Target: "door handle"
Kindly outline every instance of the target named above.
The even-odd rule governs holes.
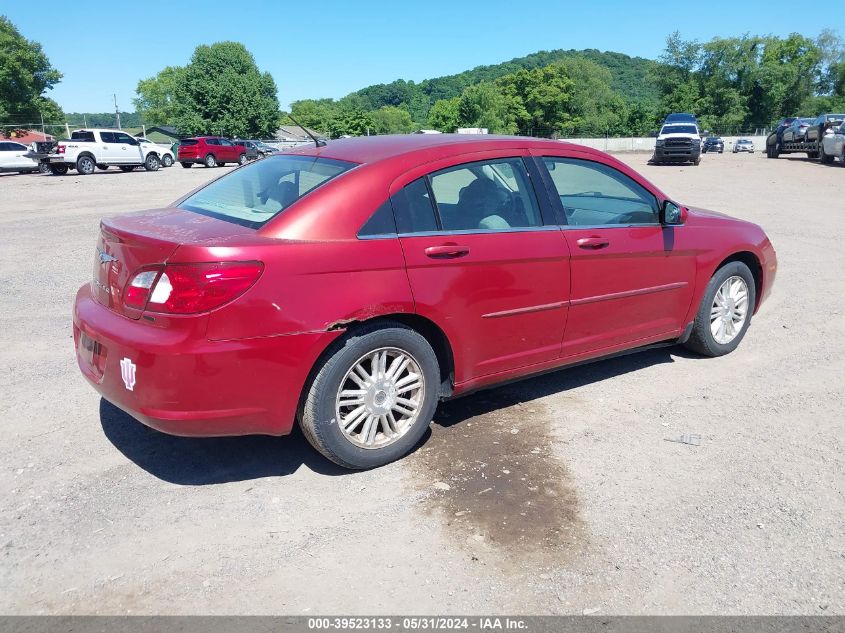
[[[593,237],[581,238],[576,242],[579,247],[585,249],[599,249],[607,247],[609,244],[609,239],[594,236]]]
[[[426,256],[433,258],[451,259],[465,256],[469,254],[469,247],[451,244],[453,245],[432,246],[425,249]]]

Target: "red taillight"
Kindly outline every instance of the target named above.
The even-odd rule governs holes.
[[[57,148],[57,153],[60,154],[64,154],[66,149],[65,146],[61,145],[58,145]]]
[[[154,269],[147,269],[136,273],[126,288],[124,295],[124,304],[129,307],[155,312],[174,314],[191,314],[211,310],[233,300],[248,290],[257,280],[263,271],[263,264],[259,262],[218,262],[195,264],[171,264]]]

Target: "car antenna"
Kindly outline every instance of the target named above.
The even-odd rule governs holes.
[[[303,126],[291,115],[287,114],[288,117],[309,136],[315,143],[316,147],[325,147],[326,143],[324,139],[319,139],[311,133],[308,129]]]

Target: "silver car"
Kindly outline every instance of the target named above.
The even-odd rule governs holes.
[[[822,163],[828,164],[833,163],[837,157],[840,161],[840,165],[845,166],[845,122],[837,128],[829,128],[823,138],[820,154],[820,159]]]
[[[754,147],[753,142],[749,139],[738,139],[733,148],[733,153],[744,152],[754,153]]]

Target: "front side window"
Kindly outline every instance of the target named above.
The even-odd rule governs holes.
[[[103,143],[114,143],[116,142],[114,136],[115,136],[113,133],[109,132],[100,132],[100,136]]]
[[[304,196],[330,180],[354,167],[355,163],[319,157],[278,155],[251,164],[214,181],[182,202],[180,208],[254,228],[258,228]]]
[[[520,158],[507,158],[469,163],[435,172],[429,176],[431,188],[443,231],[502,230],[542,226],[542,221],[537,203],[523,163]]]
[[[124,144],[135,145],[137,144],[137,140],[125,133],[119,132],[114,132],[114,142]]]
[[[577,226],[593,226],[643,224],[659,224],[658,200],[646,189],[630,178],[614,168],[600,163],[577,159],[544,157],[543,160],[562,204],[567,224]]]

